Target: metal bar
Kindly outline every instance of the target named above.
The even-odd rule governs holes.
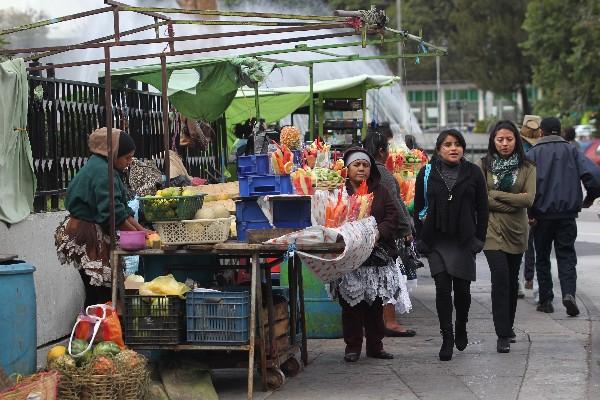
[[[265,393],[268,389],[267,382],[267,359],[266,355],[267,351],[267,340],[265,328],[265,321],[262,304],[263,304],[262,297],[262,273],[263,271],[258,264],[258,273],[260,278],[256,289],[257,317],[260,345],[259,351],[260,353],[260,367],[262,389]],[[269,324],[269,332],[273,327]],[[256,329],[254,325],[251,329]]]
[[[170,177],[169,143],[170,135],[169,128],[168,85],[168,81],[166,63],[166,55],[163,53],[160,58],[161,60],[161,70],[162,86],[161,90],[162,98],[162,109],[163,135],[164,157],[164,170],[166,178],[166,186],[169,187]]]
[[[248,371],[247,394],[247,399],[252,400],[253,396],[254,370],[255,341],[256,333],[257,288],[260,283],[258,279],[259,263],[258,253],[252,253],[251,270],[250,314],[249,329],[249,354]]]
[[[53,18],[32,23],[26,24],[11,28],[0,30],[0,36],[22,31],[33,29],[54,24],[66,21],[99,14],[112,11],[114,9],[111,7],[106,7],[104,8],[96,9],[79,13],[69,15],[61,17]]]
[[[174,30],[173,26],[172,21],[168,21],[167,26],[167,28],[168,36],[170,40],[168,43],[169,48],[171,56],[175,51],[175,44],[174,40],[173,40],[175,36],[174,34]]]
[[[146,30],[154,28],[159,29],[157,28],[166,24],[166,22],[159,22],[157,23],[147,25],[137,28],[121,32],[120,31],[120,36],[122,37],[137,33],[142,32]],[[26,61],[37,59],[54,55],[62,53],[71,49],[65,49],[63,50],[49,51],[40,53],[36,53],[29,56],[23,59]],[[102,42],[107,40],[114,39],[116,35],[110,35],[84,42],[81,44],[89,44]],[[69,46],[63,46],[66,47],[71,47]]]
[[[118,289],[119,281],[118,283],[119,276],[118,271],[118,267],[121,261],[121,254],[118,253],[111,249],[110,255],[111,274],[112,278],[111,295],[112,304],[117,308],[118,294]]]
[[[255,98],[256,118],[257,123],[260,128],[260,98],[258,88],[258,83],[255,83],[254,90]]]
[[[325,51],[321,50],[311,50],[311,52],[328,56],[335,57],[344,57],[347,55],[342,55]]]
[[[398,35],[402,35],[407,38],[416,42],[422,43],[422,44],[431,49],[445,53],[447,53],[447,48],[435,45],[429,42],[424,41],[422,37],[411,34],[404,30],[398,30],[387,27],[384,29],[388,32],[391,32]]]
[[[270,359],[275,361],[277,366],[279,366],[279,352],[275,340],[273,328],[274,326],[274,307],[272,287],[272,279],[271,266],[268,266],[265,270],[265,279],[266,283],[265,288],[266,292],[267,312],[267,318],[269,330],[268,338],[269,340],[268,342],[270,346]]]
[[[146,15],[152,17],[167,20],[171,19],[169,17],[158,13],[150,12],[137,12],[140,14]],[[129,6],[126,4],[122,3],[112,0],[104,0],[105,4],[107,4],[121,7],[122,6]]]
[[[248,17],[268,18],[283,19],[304,20],[327,21],[336,21],[343,22],[347,19],[343,17],[333,16],[299,15],[295,14],[269,13],[245,12],[210,10],[183,9],[175,8],[144,7],[122,6],[119,8],[123,11],[148,12],[161,12],[167,14],[188,14],[208,16],[219,16]]]
[[[305,307],[304,296],[302,262],[297,254],[294,257],[294,262],[296,265],[298,281],[299,301],[300,309],[301,331],[302,342],[301,357],[303,364],[306,366],[308,363],[307,337],[306,328]]]
[[[309,40],[317,40],[357,35],[355,32],[346,32],[342,33],[336,33],[294,38],[289,38],[276,40],[255,42],[239,44],[218,46],[205,48],[179,51],[174,52],[172,55],[185,55],[211,52],[244,48],[257,47],[280,44],[291,43]],[[153,54],[145,54],[133,56],[119,57],[112,58],[112,62],[119,62],[146,59],[155,58],[159,58],[162,53],[155,53]],[[52,65],[54,68],[64,68],[105,63],[103,59],[90,60]],[[50,67],[44,66],[31,67],[26,69],[29,71],[35,71],[48,69]]]
[[[309,134],[310,140],[315,140],[314,131],[314,76],[314,72],[313,67],[311,64],[309,67]]]
[[[212,20],[172,20],[171,23],[179,25],[203,25],[214,26],[212,25],[221,26],[291,26],[308,26],[319,25],[322,23],[312,22],[294,22],[272,21],[264,21],[250,20],[234,21]],[[335,23],[336,28],[348,28],[348,26],[344,23]]]
[[[294,266],[293,258],[289,258],[287,263],[288,265],[288,284],[290,291],[290,334],[292,341],[292,343],[296,344],[298,316],[298,297],[297,274]]]
[[[434,57],[437,57],[444,54],[435,53],[431,53],[423,54],[410,53],[412,54],[405,53],[401,55],[395,54],[375,56],[362,56],[352,55],[345,57],[326,59],[309,60],[300,62],[289,62],[286,60],[282,60],[280,64],[275,65],[280,68],[291,66],[302,65],[307,66],[321,63],[340,62],[361,61],[380,60],[400,58]],[[272,62],[277,60],[271,59]]]
[[[367,133],[367,90],[365,86],[364,87],[363,85],[361,97],[362,95],[362,116],[361,137],[361,141],[364,141],[366,137]]]
[[[111,61],[110,48],[106,46],[104,50],[105,57],[104,61],[105,65],[105,75],[108,79],[105,83],[105,119],[107,131],[108,175],[110,210],[109,220],[110,232],[110,250],[113,250],[115,246],[115,214],[114,191],[114,159],[112,137],[112,126],[113,124],[111,90],[111,83],[110,79],[111,75],[110,66]]]
[[[115,42],[117,45],[120,41],[120,35],[119,12],[118,10],[115,6],[113,9],[113,18]]]

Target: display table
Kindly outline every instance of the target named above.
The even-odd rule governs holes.
[[[118,283],[112,286],[112,296],[113,304],[118,304],[119,297],[124,296],[123,276],[122,269],[116,267],[122,265],[120,257],[134,255],[147,256],[182,255],[196,256],[206,254],[214,254],[227,257],[247,258],[251,260],[250,314],[249,321],[249,343],[241,345],[199,345],[191,344],[144,346],[136,346],[135,349],[168,349],[177,351],[188,350],[217,351],[248,351],[248,399],[252,399],[253,389],[257,325],[259,342],[261,380],[264,391],[268,386],[276,388],[282,385],[285,379],[280,367],[287,363],[292,376],[301,367],[294,357],[299,347],[303,364],[306,365],[308,360],[306,330],[304,310],[304,296],[301,260],[297,255],[290,259],[288,275],[290,294],[290,348],[278,349],[273,333],[273,303],[271,273],[271,268],[283,260],[288,250],[288,246],[279,244],[251,244],[231,241],[225,243],[206,245],[190,245],[175,247],[165,247],[161,249],[148,249],[130,252],[117,248],[112,253],[111,260],[113,281]],[[344,243],[297,245],[296,250],[318,254],[338,253],[344,250]],[[267,316],[263,315],[263,296],[261,283],[263,276],[266,283],[264,298],[266,302]],[[300,324],[301,339],[300,344],[296,343],[297,320]],[[232,265],[218,267],[224,269],[235,269],[246,268],[246,266]],[[260,259],[275,258],[273,262],[261,264]],[[267,360],[267,348],[272,349]],[[268,334],[263,328],[268,326]]]

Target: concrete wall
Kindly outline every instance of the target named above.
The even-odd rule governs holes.
[[[56,228],[65,217],[65,212],[46,213],[32,214],[25,220],[8,228],[0,222],[0,253],[17,254],[19,258],[34,265],[37,269],[34,274],[37,302],[37,342],[39,346],[70,334],[77,314],[83,306],[84,290],[79,274],[72,266],[63,266],[58,262],[54,242],[54,232]]]

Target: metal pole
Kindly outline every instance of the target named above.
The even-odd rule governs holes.
[[[314,91],[313,93],[314,87],[314,74],[313,67],[311,64],[309,67],[309,137],[313,140],[315,139],[314,132],[314,97],[313,99]]]
[[[401,23],[401,16],[402,18],[401,7],[402,1],[400,0],[396,0],[396,14],[397,28],[400,32],[402,30]],[[402,79],[403,73],[403,69],[402,58],[397,59],[397,75],[401,77]],[[402,56],[403,48],[403,43],[404,42],[400,41],[397,44],[397,49],[398,55]]]
[[[163,133],[164,161],[164,170],[166,178],[166,186],[169,187],[170,177],[169,143],[170,135],[169,127],[168,80],[166,64],[166,55],[163,53],[160,58],[161,60],[161,66],[162,88],[161,92],[162,98],[162,111]]]
[[[258,87],[258,81],[254,86],[255,101],[256,115],[256,120],[259,127],[260,127],[260,101]]]
[[[367,133],[367,128],[368,124],[367,119],[367,90],[365,85],[363,85],[362,92],[362,117],[361,138],[361,142],[365,140]]]
[[[113,123],[111,89],[111,75],[110,64],[111,62],[110,47],[104,47],[105,63],[105,81],[104,85],[105,91],[105,120],[107,132],[108,184],[109,200],[110,204],[109,205],[110,247],[111,252],[115,247],[115,233],[116,229],[115,224],[115,213],[114,190],[114,160],[112,136],[112,127]]]
[[[117,7],[116,6],[113,10],[113,16],[114,22],[113,20],[114,27],[115,43],[119,43],[120,41],[120,29],[119,16],[119,12]]]
[[[442,97],[443,99],[441,87],[440,66],[440,55],[436,56],[436,83],[438,102],[438,113],[437,124],[438,130],[441,126],[442,99]]]

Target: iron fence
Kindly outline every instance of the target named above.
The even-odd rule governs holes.
[[[34,212],[63,209],[61,200],[70,182],[85,163],[89,155],[87,140],[92,131],[105,125],[104,86],[97,84],[55,79],[49,74],[48,78],[29,76],[28,128],[32,151],[37,185],[34,203]],[[112,104],[114,127],[128,131],[136,143],[136,157],[146,160],[154,160],[161,171],[164,164],[162,112],[162,99],[160,95],[148,91],[146,85],[140,90],[130,87],[112,90]],[[170,114],[171,141],[169,146],[178,151],[190,175],[216,181],[221,178],[221,161],[224,156],[224,142],[226,135],[223,122],[219,121],[213,125],[216,135],[204,150],[179,147],[179,127],[173,122],[179,120],[174,109]]]

